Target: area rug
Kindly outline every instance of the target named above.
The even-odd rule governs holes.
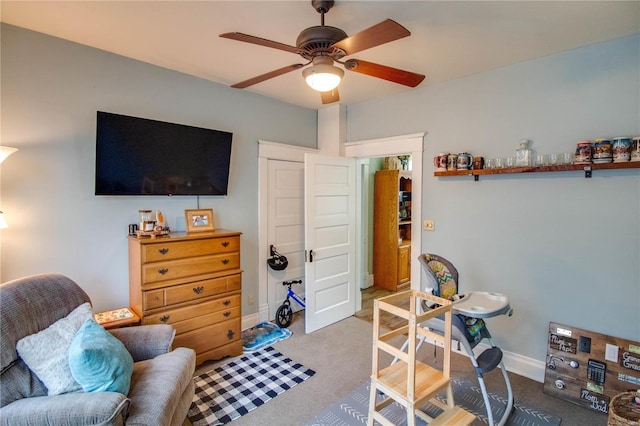
[[[278,352],[272,347],[268,347],[241,357],[194,378],[196,389],[194,398],[188,413],[189,419],[194,426],[200,426],[223,425],[251,411],[314,375],[315,371],[309,369]]]
[[[345,426],[366,425],[367,421],[370,392],[370,380],[361,385],[345,397],[322,412],[305,426]],[[455,403],[478,417],[471,425],[480,426],[488,424],[487,415],[480,388],[469,381],[453,378],[451,380]],[[561,424],[561,418],[515,404],[515,408],[505,425],[532,426],[556,426]],[[395,425],[406,425],[406,412],[403,406],[397,403],[392,403],[380,412]],[[490,393],[489,396],[495,423],[501,419],[506,406],[506,399]],[[429,403],[422,407],[423,411],[432,416],[436,415],[442,410]],[[417,417],[416,425],[423,426],[427,422]],[[438,394],[437,399],[444,403],[445,399],[444,394]],[[384,397],[378,396],[379,401]]]
[[[286,339],[291,336],[291,331],[280,327],[270,322],[263,322],[242,332],[243,349],[244,353],[250,353],[271,345],[279,341]]]

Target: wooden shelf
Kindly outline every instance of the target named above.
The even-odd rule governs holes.
[[[449,171],[438,171],[434,172],[434,176],[438,177],[461,176],[473,176],[476,181],[480,175],[512,174],[523,173],[561,172],[570,171],[585,171],[585,178],[590,178],[593,170],[626,169],[640,169],[640,161],[613,163],[595,164],[578,164],[549,166],[523,167],[496,169],[488,169]]]

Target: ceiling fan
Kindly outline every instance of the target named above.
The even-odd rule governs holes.
[[[426,76],[358,59],[341,60],[346,56],[402,38],[409,36],[410,32],[398,23],[390,19],[385,20],[352,36],[348,36],[342,29],[324,25],[324,15],[334,6],[334,0],[311,0],[312,6],[321,16],[321,25],[304,29],[297,37],[296,46],[289,45],[238,32],[220,34],[221,37],[286,51],[300,55],[306,62],[286,66],[232,85],[233,88],[245,88],[312,64],[312,66],[303,70],[302,74],[309,86],[321,93],[322,103],[326,104],[339,101],[338,86],[344,74],[343,70],[335,66],[334,62],[341,64],[345,69],[411,87],[415,87],[423,81]]]

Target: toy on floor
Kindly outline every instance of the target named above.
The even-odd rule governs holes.
[[[289,281],[283,281],[282,285],[288,288],[287,292],[286,299],[278,309],[277,309],[275,317],[275,321],[277,325],[283,328],[287,327],[291,324],[292,320],[293,312],[291,305],[290,298],[294,299],[302,308],[306,308],[304,301],[300,299],[292,289],[292,284],[301,284],[303,280],[291,280]]]

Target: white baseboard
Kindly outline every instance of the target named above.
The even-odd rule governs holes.
[[[242,317],[241,326],[241,330],[246,330],[260,323],[260,321],[261,323],[258,312],[253,314],[247,315]]]
[[[374,275],[372,274],[367,274],[365,278],[365,288],[369,288],[373,286],[374,284]]]
[[[503,360],[505,367],[508,371],[541,383],[544,383],[545,363],[542,361],[527,357],[523,355],[503,350]],[[478,355],[491,346],[485,343],[479,343],[474,349],[474,353]],[[452,343],[452,348],[453,352],[466,356],[469,356],[464,349],[457,350],[457,344],[454,340]],[[426,341],[434,344],[434,341],[427,339]],[[442,347],[442,343],[437,345]]]

